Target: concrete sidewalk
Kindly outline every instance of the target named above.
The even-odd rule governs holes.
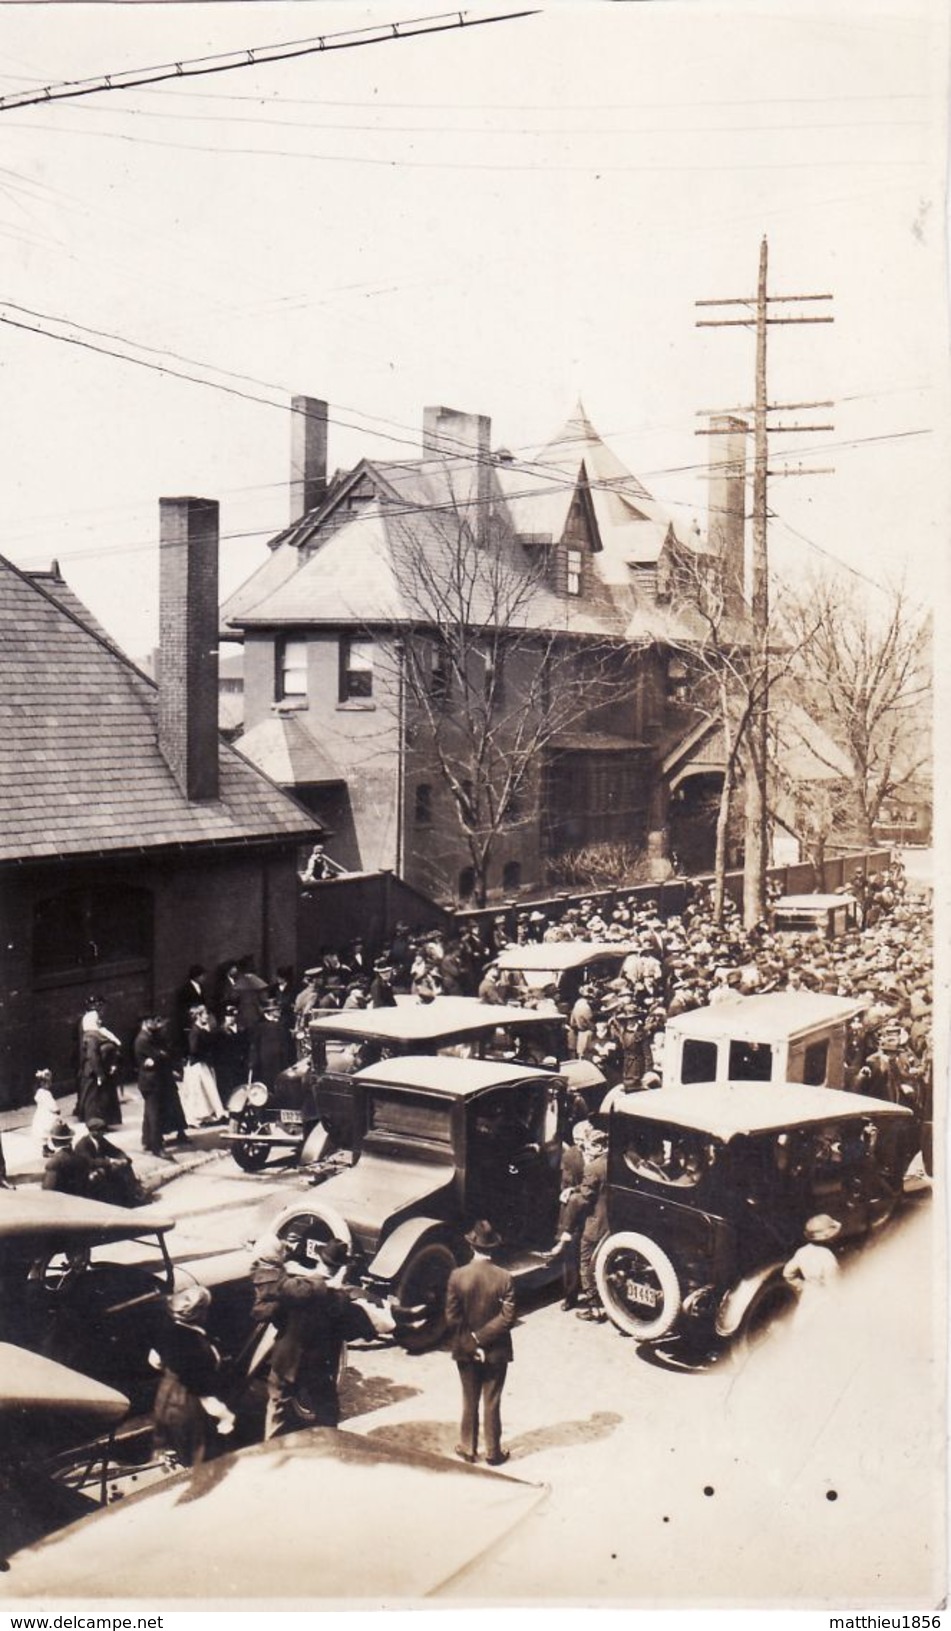
[[[108,1139],[130,1156],[143,1187],[150,1193],[162,1188],[184,1172],[192,1171],[222,1157],[226,1152],[219,1142],[217,1128],[189,1129],[187,1145],[179,1145],[172,1137],[165,1146],[171,1159],[159,1159],[141,1148],[142,1100],[137,1086],[127,1085],[122,1090],[122,1126],[107,1133]],[[8,1180],[15,1185],[21,1183],[40,1184],[45,1164],[41,1150],[31,1131],[34,1106],[25,1106],[0,1113],[0,1127]],[[57,1100],[62,1118],[73,1129],[82,1129],[72,1114],[76,1094],[72,1092]]]

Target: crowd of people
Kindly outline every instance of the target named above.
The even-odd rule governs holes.
[[[466,918],[454,931],[417,931],[399,921],[386,944],[371,951],[360,937],[324,948],[298,982],[292,968],[281,966],[269,981],[257,972],[250,956],[223,961],[214,971],[191,964],[167,1014],[144,1018],[127,1057],[98,997],[90,997],[79,1026],[76,1128],[63,1124],[50,1090],[49,1072],[36,1074],[34,1134],[51,1162],[99,1123],[102,1135],[122,1123],[122,1085],[134,1075],[143,1100],[142,1150],[169,1160],[168,1141],[188,1142],[189,1128],[221,1124],[231,1092],[250,1078],[272,1087],[279,1074],[307,1054],[309,1023],[316,1014],[464,994],[491,1004],[530,1004],[565,1013],[568,1051],[595,1064],[618,1092],[653,1088],[661,1083],[661,1043],[667,1018],[739,994],[787,990],[821,991],[859,998],[866,1006],[851,1028],[844,1086],[882,1098],[924,1097],[931,1089],[931,917],[929,900],[909,893],[898,862],[879,872],[860,876],[849,886],[855,905],[853,925],[838,938],[773,932],[765,923],[748,932],[729,898],[717,923],[707,885],[693,882],[681,913],[663,919],[655,902],[618,892],[607,906],[593,898]],[[621,968],[572,987],[526,986],[499,966],[499,953],[509,946],[574,940],[625,946]],[[84,1174],[74,1158],[52,1167],[50,1183],[82,1193],[101,1192],[104,1173]],[[134,1185],[110,1168],[107,1190],[135,1194]]]
[[[854,920],[840,936],[778,933],[765,924],[747,932],[731,901],[717,922],[707,886],[693,882],[680,913],[663,919],[655,902],[617,894],[606,909],[593,898],[500,913],[447,934],[397,924],[388,944],[370,951],[360,938],[325,948],[299,981],[286,966],[267,981],[247,958],[224,963],[213,973],[191,965],[168,1014],[143,1019],[128,1059],[106,1020],[104,1003],[90,998],[80,1025],[76,1128],[62,1121],[48,1072],[37,1073],[34,1131],[48,1157],[44,1185],[132,1206],[147,1200],[130,1159],[105,1136],[122,1119],[123,1087],[134,1071],[143,1102],[142,1148],[167,1159],[166,1140],[187,1141],[189,1127],[220,1123],[231,1089],[253,1077],[272,1086],[279,1073],[305,1055],[309,1022],[317,1013],[431,1000],[439,994],[476,996],[488,1003],[542,1006],[564,1015],[567,1051],[600,1067],[614,1095],[655,1089],[662,1081],[662,1036],[668,1017],[735,996],[776,991],[824,992],[859,999],[863,1007],[850,1027],[843,1082],[845,1089],[920,1107],[931,1090],[931,901],[907,889],[900,864],[853,882]],[[337,1424],[337,1371],[346,1340],[380,1338],[382,1318],[393,1328],[394,1310],[373,1309],[345,1288],[346,1248],[332,1241],[306,1275],[294,1261],[294,1242],[267,1236],[254,1249],[252,1274],[257,1321],[272,1328],[266,1433],[271,1437],[307,1420]],[[170,1322],[152,1358],[162,1373],[156,1417],[158,1445],[187,1464],[213,1453],[235,1422],[219,1395],[220,1361],[203,1328],[208,1293],[170,1304]],[[607,1135],[602,1115],[591,1118],[578,1106],[563,1149],[559,1222],[550,1258],[561,1265],[564,1307],[586,1320],[603,1321],[593,1264],[606,1228]],[[490,1462],[503,1462],[497,1405],[510,1349],[502,1320],[498,1355],[487,1337],[477,1338],[468,1313],[450,1321],[464,1397],[459,1455],[475,1459],[481,1393]],[[614,944],[624,953],[603,975],[589,975],[571,988],[528,986],[507,972],[499,953],[513,944],[567,942]]]

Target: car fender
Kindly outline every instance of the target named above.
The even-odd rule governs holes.
[[[785,1260],[769,1264],[745,1277],[722,1298],[718,1308],[715,1325],[717,1334],[725,1339],[736,1334],[743,1322],[754,1298],[768,1281],[781,1277]]]
[[[446,1226],[436,1218],[422,1216],[405,1220],[385,1239],[368,1267],[368,1274],[381,1280],[394,1281],[405,1266],[413,1252],[427,1236],[441,1239],[452,1248],[451,1238],[447,1238]]]
[[[246,1083],[232,1092],[227,1101],[226,1109],[230,1115],[239,1115],[248,1105],[248,1089]]]
[[[280,1235],[287,1224],[292,1220],[304,1215],[309,1215],[322,1221],[327,1227],[331,1237],[340,1240],[349,1247],[352,1243],[352,1233],[349,1225],[342,1215],[329,1205],[307,1199],[286,1205],[270,1225],[270,1232]]]

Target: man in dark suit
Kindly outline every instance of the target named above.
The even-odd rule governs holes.
[[[497,1466],[508,1460],[508,1452],[501,1449],[501,1398],[508,1365],[514,1356],[510,1332],[515,1319],[515,1295],[512,1275],[491,1261],[490,1253],[502,1243],[488,1221],[480,1219],[465,1238],[473,1253],[472,1262],[453,1271],[447,1283],[446,1312],[452,1340],[451,1351],[459,1372],[463,1397],[462,1416],[457,1454],[468,1463],[477,1460],[481,1398],[487,1464]]]
[[[340,1415],[337,1381],[341,1351],[346,1340],[373,1337],[376,1329],[365,1309],[351,1299],[341,1287],[349,1255],[347,1247],[337,1239],[322,1243],[312,1267],[306,1271],[291,1255],[300,1244],[296,1235],[286,1239],[267,1234],[256,1244],[252,1265],[254,1296],[253,1319],[274,1324],[276,1335],[270,1359],[265,1427],[266,1440],[308,1425],[338,1427]]]

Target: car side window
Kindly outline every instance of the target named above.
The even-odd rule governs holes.
[[[729,1080],[734,1081],[758,1081],[767,1082],[772,1079],[773,1051],[769,1045],[745,1041],[734,1040],[730,1045],[729,1068]]]
[[[712,1082],[716,1081],[717,1063],[717,1046],[714,1042],[695,1039],[688,1039],[684,1041],[681,1066],[681,1081],[686,1084]]]
[[[826,1081],[829,1042],[827,1038],[813,1042],[807,1045],[804,1052],[802,1082],[807,1085],[824,1086]]]
[[[711,1166],[716,1154],[712,1147],[700,1134],[662,1126],[646,1125],[629,1131],[623,1159],[628,1169],[639,1177],[664,1185],[683,1188],[693,1188],[699,1184]]]

